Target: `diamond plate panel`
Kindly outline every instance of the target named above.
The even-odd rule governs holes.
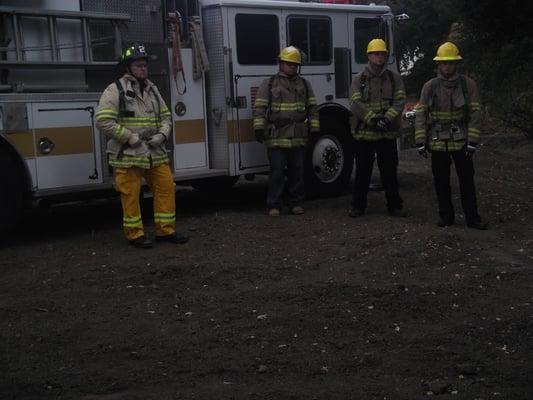
[[[128,29],[123,31],[124,38],[124,42],[129,43],[139,42],[144,43],[161,43],[164,39],[164,35],[162,11],[160,0],[132,0],[128,1],[120,0],[81,0],[81,6],[83,11],[107,12],[112,13],[126,13],[130,15],[132,19],[128,24]]]
[[[226,74],[225,65],[222,12],[221,8],[217,7],[209,8],[203,10],[203,18],[204,36],[210,65],[210,69],[207,75],[207,108],[210,163],[211,168],[224,169],[229,167],[227,120],[226,93]]]

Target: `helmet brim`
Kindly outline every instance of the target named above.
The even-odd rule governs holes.
[[[433,58],[433,60],[438,62],[441,61],[458,61],[462,60],[462,57],[460,56],[453,56],[449,57],[441,56],[437,56]]]
[[[286,59],[280,58],[279,57],[279,62],[283,62],[291,64],[300,65],[301,65],[301,60],[300,62],[293,60]]]
[[[132,62],[144,59],[148,62],[154,61],[158,58],[152,55],[139,56],[133,56],[129,57],[126,59],[119,59],[117,66],[118,65],[126,65],[132,63]]]

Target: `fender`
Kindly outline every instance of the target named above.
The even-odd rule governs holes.
[[[31,175],[25,162],[21,154],[20,153],[9,139],[7,135],[3,133],[0,133],[0,147],[7,149],[19,167],[23,175],[24,181],[24,185],[25,193],[30,193],[32,186]]]
[[[338,114],[342,115],[344,117],[348,120],[351,114],[350,110],[340,103],[328,102],[316,106],[317,111],[321,114],[323,113]]]

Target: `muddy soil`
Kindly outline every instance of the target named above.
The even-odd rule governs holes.
[[[305,215],[268,218],[264,211],[265,181],[239,183],[228,193],[210,196],[186,188],[178,191],[179,228],[192,237],[188,245],[161,244],[148,251],[132,249],[120,233],[120,206],[117,200],[56,206],[47,212],[29,212],[0,250],[0,399],[80,399],[84,400],[175,399],[406,399],[502,399],[525,400],[533,398],[533,180],[533,142],[518,136],[492,138],[475,157],[480,214],[491,223],[488,232],[465,228],[458,196],[454,199],[458,213],[454,227],[436,228],[436,202],[429,163],[411,150],[402,152],[399,171],[401,192],[411,216],[398,219],[386,215],[383,192],[370,192],[368,213],[360,219],[348,219],[349,190],[338,198],[307,201]],[[148,232],[153,232],[153,221],[147,219]],[[151,203],[146,201],[145,216],[150,214]]]

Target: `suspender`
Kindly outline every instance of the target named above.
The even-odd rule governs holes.
[[[268,87],[268,104],[266,112],[266,119],[269,123],[270,118],[272,102],[272,88],[274,80],[278,77],[278,75],[274,75],[270,77]],[[309,114],[309,92],[308,85],[305,79],[301,77],[300,77],[305,89],[305,108],[306,114]]]
[[[468,122],[469,118],[469,107],[468,109],[469,95],[465,75],[459,74],[459,81],[465,102],[463,109],[464,122]],[[438,112],[437,90],[440,86],[440,78],[433,78],[431,81],[430,94],[429,98],[437,110]]]
[[[116,86],[119,93],[119,101],[118,118],[125,117],[134,117],[134,112],[126,110],[125,93],[124,88],[122,84],[119,79],[114,82]],[[156,87],[150,88],[153,90],[157,104],[157,118],[155,118],[156,126],[157,131],[159,131],[159,122],[161,118],[161,104],[158,91],[156,91]],[[122,159],[125,148],[128,146],[126,142],[121,147],[117,155],[118,160]]]
[[[117,87],[119,94],[119,111],[118,116],[119,118],[125,116],[126,109],[125,102],[125,92],[123,86],[118,78],[116,81],[115,79],[115,84]]]
[[[394,99],[396,88],[394,77],[392,71],[386,69],[385,72],[387,75],[391,84],[392,93],[392,97],[390,100],[390,105],[392,105],[394,101]],[[363,72],[361,73],[360,84],[360,92],[362,96],[366,87],[367,75]]]

